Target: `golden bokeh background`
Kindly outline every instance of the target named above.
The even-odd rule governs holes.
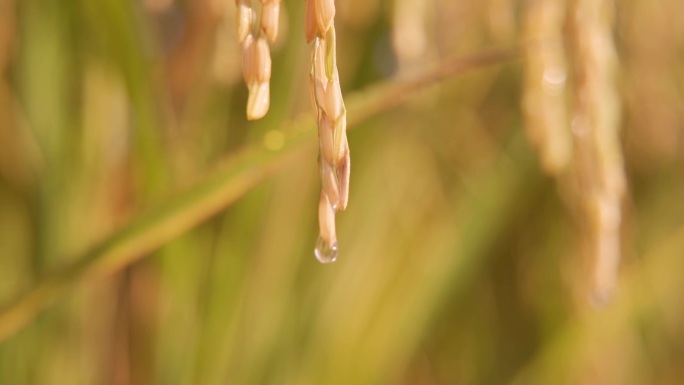
[[[684,154],[684,4],[680,0],[598,1],[600,16],[585,30],[587,0],[338,0],[335,20],[340,78],[347,108],[352,166],[349,209],[338,214],[339,261],[321,265],[314,258],[319,190],[316,138],[308,92],[309,48],[304,41],[304,0],[283,1],[279,39],[272,46],[271,106],[267,117],[253,123],[245,118],[247,91],[241,75],[241,50],[236,38],[233,0],[0,0],[0,384],[199,384],[377,385],[384,384],[684,384]],[[585,201],[591,190],[604,157],[625,180],[624,191],[610,196],[620,224],[608,235]],[[615,144],[611,151],[582,152],[583,115],[604,116]],[[611,269],[597,268],[605,235],[620,259],[612,300],[596,303],[596,286],[612,281]]]

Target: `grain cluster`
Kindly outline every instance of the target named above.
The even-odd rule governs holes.
[[[307,43],[313,43],[309,85],[311,101],[317,122],[319,141],[319,167],[322,184],[319,206],[319,220],[320,234],[316,254],[320,261],[334,261],[337,254],[337,240],[335,226],[335,215],[338,210],[343,210],[347,207],[349,190],[350,156],[346,133],[346,111],[342,97],[336,59],[336,40],[334,23],[335,9],[334,0],[306,0],[305,21],[305,34]]]
[[[243,54],[243,70],[244,80],[249,90],[249,96],[247,106],[247,119],[254,120],[262,118],[268,111],[270,104],[271,59],[269,46],[269,42],[273,43],[278,35],[278,31],[280,8],[280,0],[261,0],[261,6],[257,12],[253,7],[251,0],[236,0],[237,11],[236,16],[236,25],[238,39],[242,46]]]

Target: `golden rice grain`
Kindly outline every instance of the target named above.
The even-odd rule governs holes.
[[[263,6],[262,5],[261,23],[261,27],[263,31],[268,38],[271,43],[275,42],[278,35],[279,22],[280,10],[280,0],[276,0],[266,1],[262,0]]]

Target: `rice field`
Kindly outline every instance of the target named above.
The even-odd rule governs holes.
[[[286,385],[617,384],[684,384],[684,65],[684,5],[678,0],[481,0],[308,0],[304,1],[252,0],[0,0],[0,385],[148,385],[281,384]]]

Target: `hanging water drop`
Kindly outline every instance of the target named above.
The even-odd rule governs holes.
[[[327,264],[331,263],[336,261],[338,254],[338,247],[337,242],[330,244],[323,239],[322,237],[318,237],[315,248],[314,253],[317,259],[320,263]]]

